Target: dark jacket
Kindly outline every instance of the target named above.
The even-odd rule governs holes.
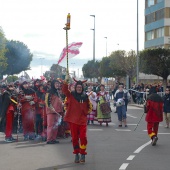
[[[168,113],[170,113],[170,94],[167,95],[166,93],[163,97],[163,101],[164,105],[163,108],[163,112]]]

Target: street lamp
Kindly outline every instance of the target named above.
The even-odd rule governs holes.
[[[91,15],[89,16],[94,17],[94,28],[90,30],[93,30],[93,59],[95,62],[95,15]]]
[[[107,56],[107,37],[103,37],[106,39],[106,58]]]
[[[139,41],[138,30],[139,32],[138,27],[138,0],[137,1],[137,54],[136,58],[137,56],[136,61],[137,62],[136,71],[137,75],[136,76],[136,83],[138,86],[139,80]]]

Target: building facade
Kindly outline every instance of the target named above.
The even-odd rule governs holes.
[[[145,0],[145,43],[144,45],[145,49],[150,48],[170,48],[170,0]]]

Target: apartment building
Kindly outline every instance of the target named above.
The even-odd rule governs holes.
[[[157,47],[166,48],[170,48],[170,0],[145,0],[145,41],[144,45],[145,49],[150,48],[159,48]]]

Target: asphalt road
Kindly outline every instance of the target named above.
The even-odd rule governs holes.
[[[135,132],[134,129],[140,118],[144,109],[132,106],[128,106],[127,118],[128,126],[127,128],[124,127],[120,128],[118,127],[117,114],[113,112],[115,110],[113,107],[112,120],[112,124],[111,122],[107,128],[104,123],[101,127],[96,121],[94,125],[88,125],[88,146],[87,150],[88,154],[86,157],[86,163],[82,165],[83,164],[74,164],[74,156],[72,153],[72,149],[71,138],[67,139],[61,139],[59,144],[52,145],[48,145],[44,143],[36,141],[31,141],[25,142],[20,135],[19,142],[13,143],[4,143],[4,135],[0,133],[0,170],[170,170],[170,129],[164,128],[164,122],[161,123],[159,129],[158,141],[156,146],[151,146],[149,138],[146,131],[146,123],[143,117]]]

